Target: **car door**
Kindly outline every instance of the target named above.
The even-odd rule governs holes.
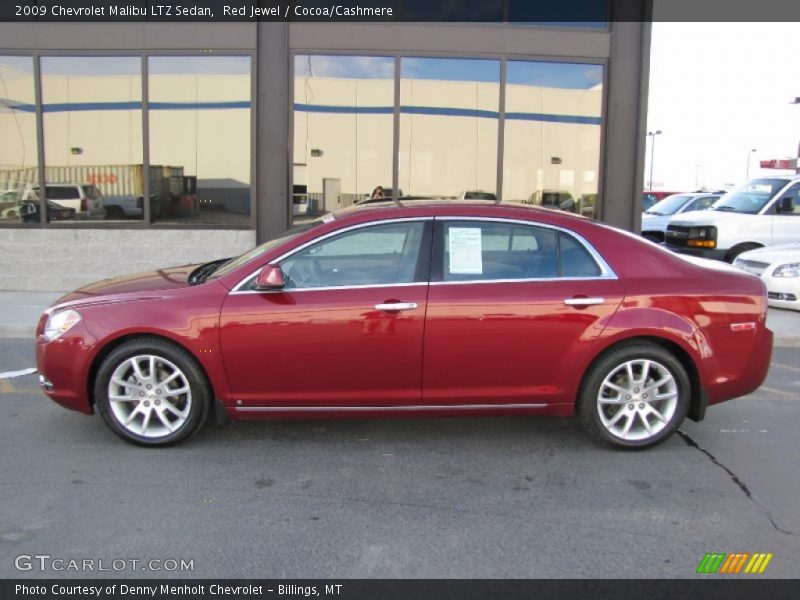
[[[565,385],[579,375],[571,370],[602,330],[604,321],[615,312],[623,296],[622,287],[606,263],[577,236],[558,229],[521,222],[501,220],[437,219],[425,334],[423,373],[423,403],[437,405],[490,405],[545,404],[575,401],[564,394]]]
[[[775,212],[775,206],[771,207],[770,211],[774,213],[771,217],[772,223],[772,245],[782,244],[800,241],[800,183],[796,183],[780,194],[774,204],[777,205],[784,197],[792,197],[795,203],[794,212],[789,213],[785,212]]]
[[[230,292],[221,310],[221,349],[237,410],[268,411],[292,406],[299,409],[365,407],[418,404],[421,393],[421,370],[424,317],[426,310],[432,219],[404,219],[351,227],[309,243],[276,261],[283,269],[286,284],[283,289],[265,292],[253,290],[250,281]]]

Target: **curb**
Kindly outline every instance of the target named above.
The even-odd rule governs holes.
[[[33,341],[35,337],[36,326],[16,325],[0,325],[0,339],[27,339]],[[800,336],[781,336],[775,335],[773,341],[773,347],[778,348],[800,348]]]

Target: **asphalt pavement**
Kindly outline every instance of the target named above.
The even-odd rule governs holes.
[[[32,341],[0,339],[0,577],[46,577],[493,578],[602,578],[693,577],[706,552],[766,552],[774,555],[762,577],[797,577],[800,551],[800,483],[796,464],[800,451],[800,349],[776,348],[768,380],[755,394],[710,408],[703,423],[685,422],[680,433],[652,450],[623,453],[593,444],[573,419],[539,418],[497,418],[239,422],[220,430],[211,424],[184,445],[168,449],[143,449],[123,443],[106,428],[99,416],[89,417],[58,407],[38,390],[36,374],[8,375],[34,366]],[[92,560],[94,571],[68,570],[70,560]],[[191,570],[167,570],[173,560]]]

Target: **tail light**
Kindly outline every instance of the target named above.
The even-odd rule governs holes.
[[[84,197],[84,198],[81,199],[80,204],[80,208],[81,212],[88,212],[88,199]]]

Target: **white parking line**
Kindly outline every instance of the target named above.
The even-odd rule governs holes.
[[[0,374],[0,379],[6,379],[18,377],[38,372],[36,368],[29,368],[25,369],[16,371],[2,372]]]

